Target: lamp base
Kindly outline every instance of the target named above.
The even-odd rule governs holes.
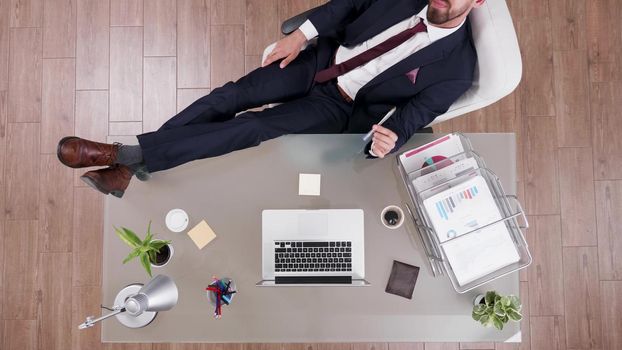
[[[146,311],[138,316],[133,316],[125,312],[118,314],[115,316],[120,323],[129,328],[139,328],[144,327],[151,323],[155,319],[157,312]],[[143,286],[143,284],[131,284],[124,288],[119,292],[115,298],[114,305],[124,305],[127,299],[132,296],[138,293],[138,292]]]

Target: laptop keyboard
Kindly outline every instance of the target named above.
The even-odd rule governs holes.
[[[341,271],[345,272],[352,271],[352,262],[351,241],[332,241],[322,242],[314,241],[310,242],[298,241],[275,241],[275,272],[334,272]]]

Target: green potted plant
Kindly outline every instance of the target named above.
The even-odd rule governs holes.
[[[487,327],[493,326],[499,330],[502,330],[505,324],[511,320],[519,322],[522,319],[521,308],[522,307],[520,299],[513,295],[503,296],[494,291],[489,291],[484,295],[478,295],[474,300],[474,305],[472,313],[472,318]]]
[[[150,229],[151,225],[150,221],[145,238],[141,240],[133,231],[127,228],[123,227],[120,228],[114,227],[116,233],[122,241],[133,249],[123,261],[123,265],[134,258],[139,258],[142,265],[150,277],[152,276],[151,267],[161,267],[167,264],[173,255],[173,251],[170,240],[166,240],[154,239]]]

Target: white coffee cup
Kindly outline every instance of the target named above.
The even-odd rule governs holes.
[[[396,229],[402,226],[404,219],[404,214],[401,208],[395,205],[389,205],[383,209],[380,215],[380,220],[384,226],[390,229]],[[388,212],[393,212],[397,214],[397,218],[392,217],[388,219],[396,220],[395,224],[391,224],[388,220],[386,216],[393,216]]]
[[[183,209],[176,208],[168,212],[166,216],[165,221],[167,227],[170,231],[178,233],[184,231],[188,226],[189,222],[189,218],[187,213]]]

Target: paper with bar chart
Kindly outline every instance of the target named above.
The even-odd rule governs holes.
[[[459,283],[463,285],[519,260],[519,256],[509,232],[507,228],[503,222],[485,228],[460,237],[466,233],[502,219],[501,215],[486,181],[481,175],[469,177],[463,182],[431,196],[423,201],[424,207],[440,242],[444,243],[442,247]],[[457,237],[461,238],[448,241]]]

